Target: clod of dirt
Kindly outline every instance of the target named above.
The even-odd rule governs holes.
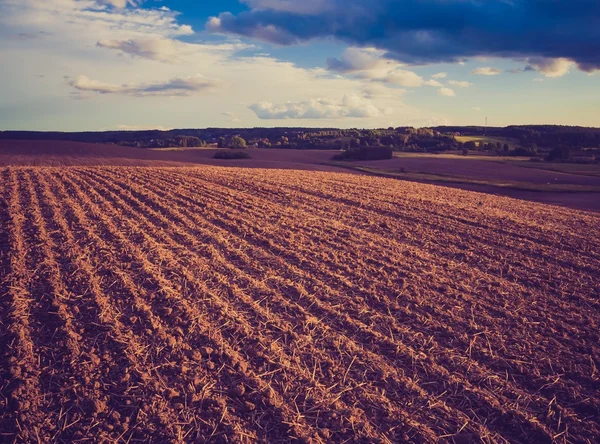
[[[244,395],[246,391],[245,386],[242,384],[238,384],[230,390],[230,394],[233,396],[238,397],[240,397]]]
[[[322,428],[324,429],[320,429],[319,432],[320,436],[326,439],[327,439],[331,438],[332,434],[330,430],[326,428]]]
[[[207,358],[211,356],[214,351],[214,349],[210,347],[201,347],[200,350],[200,355],[201,353],[202,357]]]
[[[246,373],[248,369],[248,365],[246,362],[242,361],[239,361],[234,364],[235,371],[236,370],[244,374]]]
[[[93,414],[96,414],[101,413],[107,410],[107,407],[106,403],[98,399],[93,399],[95,400],[88,400],[86,407],[87,411]]]

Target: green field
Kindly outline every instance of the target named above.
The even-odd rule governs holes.
[[[476,136],[456,136],[455,139],[459,142],[465,143],[471,141],[475,142],[479,145],[482,143],[496,143],[500,142],[503,145],[508,144],[512,150],[518,145],[517,141],[513,139],[498,137]]]
[[[392,170],[378,168],[359,166],[351,166],[347,164],[340,163],[336,163],[336,165],[352,170],[384,177],[401,179],[411,181],[445,184],[465,184],[485,186],[508,189],[523,191],[548,192],[575,193],[600,193],[600,187],[596,186],[589,186],[570,184],[541,184],[525,182],[490,180],[485,180],[462,176],[455,176],[423,172],[416,172]]]
[[[571,174],[600,177],[600,164],[585,164],[563,163],[541,162],[533,162],[518,160],[520,161],[514,161],[514,165],[527,168],[531,168],[559,172]]]
[[[470,152],[467,156],[454,152],[450,152],[442,154],[418,153],[395,152],[393,157],[404,158],[426,158],[439,159],[472,160],[495,162],[503,164],[510,164],[516,166],[527,168],[550,171],[560,172],[570,174],[588,176],[600,177],[600,164],[579,164],[569,163],[547,162],[543,161],[539,162],[533,162],[527,157],[517,157],[489,155],[489,153],[484,153]]]

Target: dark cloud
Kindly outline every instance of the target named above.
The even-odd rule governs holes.
[[[207,27],[210,31],[228,33],[262,39],[276,44],[289,45],[316,38],[334,37],[355,46],[371,46],[387,51],[386,56],[408,63],[420,64],[440,62],[453,62],[476,56],[493,56],[509,58],[537,57],[542,58],[565,58],[575,61],[580,69],[588,71],[600,69],[600,1],[596,0],[321,0],[313,11],[290,8],[291,2],[284,0],[257,1],[253,2],[257,8],[234,15],[227,12],[209,20]]]
[[[82,75],[75,79],[68,82],[71,87],[83,92],[93,92],[103,94],[118,94],[135,96],[139,97],[150,96],[187,96],[216,87],[219,83],[200,76],[184,78],[177,78],[153,84],[139,84],[135,85],[127,84],[120,85],[102,82],[94,80]]]

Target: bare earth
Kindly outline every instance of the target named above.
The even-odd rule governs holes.
[[[199,167],[12,167],[0,167],[0,440],[7,442],[286,442],[331,443],[362,442],[545,443],[600,442],[600,300],[600,215],[432,185],[353,174],[266,169]]]
[[[205,165],[252,168],[342,172],[349,173],[348,169],[330,164],[335,151],[292,150],[272,149],[252,149],[248,151],[253,159],[231,160],[212,159],[217,149],[192,149],[177,151],[158,151],[106,145],[71,142],[25,141],[0,141],[0,166],[99,166],[103,165],[124,166],[184,166]],[[516,166],[509,163],[504,164],[476,159],[457,159],[429,156],[425,157],[402,157],[384,161],[360,162],[350,162],[349,166],[364,166],[387,170],[402,170],[454,176],[462,176],[481,180],[514,181],[536,184],[562,184],[582,186],[600,186],[600,177],[577,175]],[[455,184],[443,182],[438,184],[448,187],[506,196],[582,210],[600,212],[600,194],[589,192],[538,192],[508,189],[476,184]]]

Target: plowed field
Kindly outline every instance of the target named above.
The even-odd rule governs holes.
[[[289,442],[600,442],[600,215],[440,187],[358,175],[257,169],[85,167],[57,168],[0,168],[0,441],[41,442]]]

